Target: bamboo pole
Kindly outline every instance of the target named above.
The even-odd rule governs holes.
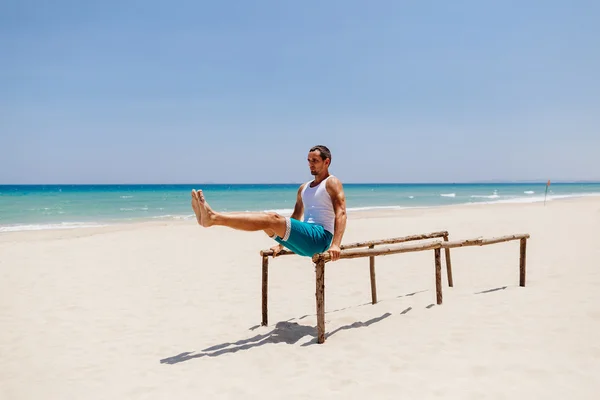
[[[520,285],[521,287],[525,287],[526,281],[526,252],[527,238],[521,238],[520,241]]]
[[[262,259],[262,325],[267,327],[268,323],[268,256],[263,256]]]
[[[451,264],[450,249],[451,248],[445,248],[445,256],[447,273],[448,285],[449,287],[453,287],[453,281]],[[449,238],[447,234],[442,238],[444,238],[444,242],[448,242]]]
[[[340,250],[345,250],[366,247],[388,244],[394,244],[412,241],[428,239],[441,238],[448,235],[448,231],[441,231],[424,234],[412,235],[408,236],[391,238],[345,244],[340,246]],[[273,251],[269,249],[267,250],[260,250],[260,256],[273,256]],[[277,257],[285,255],[291,255],[295,253],[287,249],[284,249],[276,255]]]
[[[441,252],[440,248],[435,248],[434,251],[435,268],[436,284],[436,296],[437,304],[440,305],[442,304],[442,294],[441,271]]]
[[[372,304],[376,304],[377,302],[376,282],[375,271],[375,256],[370,256],[370,276],[371,288],[372,300]],[[373,249],[375,245],[371,245],[368,249]]]
[[[316,264],[316,299],[317,321],[317,340],[320,344],[324,343],[325,339],[325,329],[324,306],[324,298],[325,294],[324,285],[324,278],[325,260],[319,260]]]

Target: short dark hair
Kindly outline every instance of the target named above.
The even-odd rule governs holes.
[[[320,153],[322,160],[325,161],[328,157],[331,161],[331,153],[329,149],[326,146],[322,145],[315,145],[317,146],[313,146],[310,150],[310,152],[318,150]]]

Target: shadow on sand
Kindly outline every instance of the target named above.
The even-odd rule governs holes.
[[[302,338],[306,336],[314,337],[311,341],[302,345],[303,347],[317,344],[317,338],[316,327],[313,326],[301,325],[295,322],[283,321],[277,323],[274,329],[266,334],[260,335],[230,343],[225,343],[209,347],[198,353],[192,352],[186,352],[160,360],[160,364],[175,364],[197,358],[208,357],[216,357],[221,355],[234,353],[243,350],[247,350],[269,344],[285,343],[290,344],[295,344]],[[386,313],[381,316],[371,319],[365,322],[356,322],[352,324],[341,327],[331,332],[326,334],[326,339],[340,331],[345,330],[365,327],[389,317],[391,313]]]
[[[486,290],[479,292],[474,293],[476,294],[482,294],[489,293],[501,290],[504,290],[508,287],[506,286],[502,286],[504,287],[500,287]]]
[[[286,321],[278,322],[270,332],[234,342],[229,342],[216,345],[206,348],[198,352],[186,352],[160,360],[160,364],[175,364],[193,359],[207,357],[216,357],[222,355],[234,353],[243,350],[248,350],[270,344],[286,343],[291,345],[296,343],[305,336],[309,336],[313,339],[301,345],[302,347],[311,346],[317,344],[317,331],[316,326],[304,325],[290,321],[297,320],[301,320],[310,316],[316,316],[316,314],[308,314],[297,318],[292,318]],[[391,313],[387,312],[382,315],[371,319],[364,322],[360,321],[340,327],[330,332],[326,333],[326,339],[341,331],[366,327],[390,317]],[[336,313],[348,309],[373,305],[369,302],[366,303],[328,311],[324,314]],[[419,291],[398,296],[397,298],[414,296],[414,295],[427,292],[427,290]],[[399,314],[404,315],[412,310],[412,307],[408,307]],[[251,331],[258,329],[262,325],[255,325],[248,329]],[[434,305],[432,304],[427,307],[428,309]],[[382,303],[381,299],[378,303]]]

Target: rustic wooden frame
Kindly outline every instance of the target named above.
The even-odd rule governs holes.
[[[486,239],[480,238],[455,241],[449,241],[447,230],[426,234],[416,235],[348,244],[341,247],[340,259],[369,257],[372,304],[377,302],[375,274],[375,257],[410,252],[434,250],[435,279],[436,287],[436,301],[438,305],[442,305],[441,249],[445,249],[446,267],[449,287],[453,287],[450,252],[451,248],[488,245],[517,240],[520,240],[519,285],[524,288],[526,279],[526,245],[530,234],[516,234]],[[316,254],[311,258],[316,267],[316,293],[317,327],[317,343],[324,343],[325,337],[324,299],[325,295],[324,285],[325,271],[325,264],[331,260],[329,252]],[[273,255],[272,250],[264,250],[260,252],[262,259],[262,325],[268,325],[268,257]],[[444,239],[422,243],[406,243],[409,242],[437,238]],[[295,254],[288,250],[283,250],[277,256]],[[383,246],[378,249],[374,246]]]
[[[441,238],[448,242],[448,231],[439,231],[436,232],[377,240],[351,243],[340,246],[342,251],[367,247],[372,250],[378,245],[395,244],[421,240]],[[271,249],[259,251],[262,258],[262,320],[261,325],[265,326],[268,325],[268,266],[269,262],[268,258],[273,256],[273,252]],[[373,305],[377,303],[376,281],[375,270],[375,255],[369,257],[370,261],[371,300]],[[452,277],[450,255],[449,249],[445,254],[449,286],[452,286]],[[278,253],[277,257],[296,254],[288,249],[285,249]]]

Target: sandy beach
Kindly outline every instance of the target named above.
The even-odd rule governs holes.
[[[519,242],[452,250],[454,288],[449,288],[443,275],[444,303],[436,306],[433,251],[376,257],[378,304],[371,305],[368,258],[344,260],[326,264],[325,299],[327,342],[316,344],[315,273],[311,259],[288,255],[269,262],[269,326],[261,326],[261,260],[258,252],[275,244],[265,234],[235,231],[222,227],[200,228],[193,220],[131,224],[90,229],[1,233],[0,238],[0,399],[312,399],[316,398],[373,399],[521,399],[596,399],[600,390],[600,197],[590,197],[529,204],[489,204],[378,212],[350,213],[344,243],[444,230],[449,231],[451,240],[530,233],[527,250],[527,287],[519,287]]]

